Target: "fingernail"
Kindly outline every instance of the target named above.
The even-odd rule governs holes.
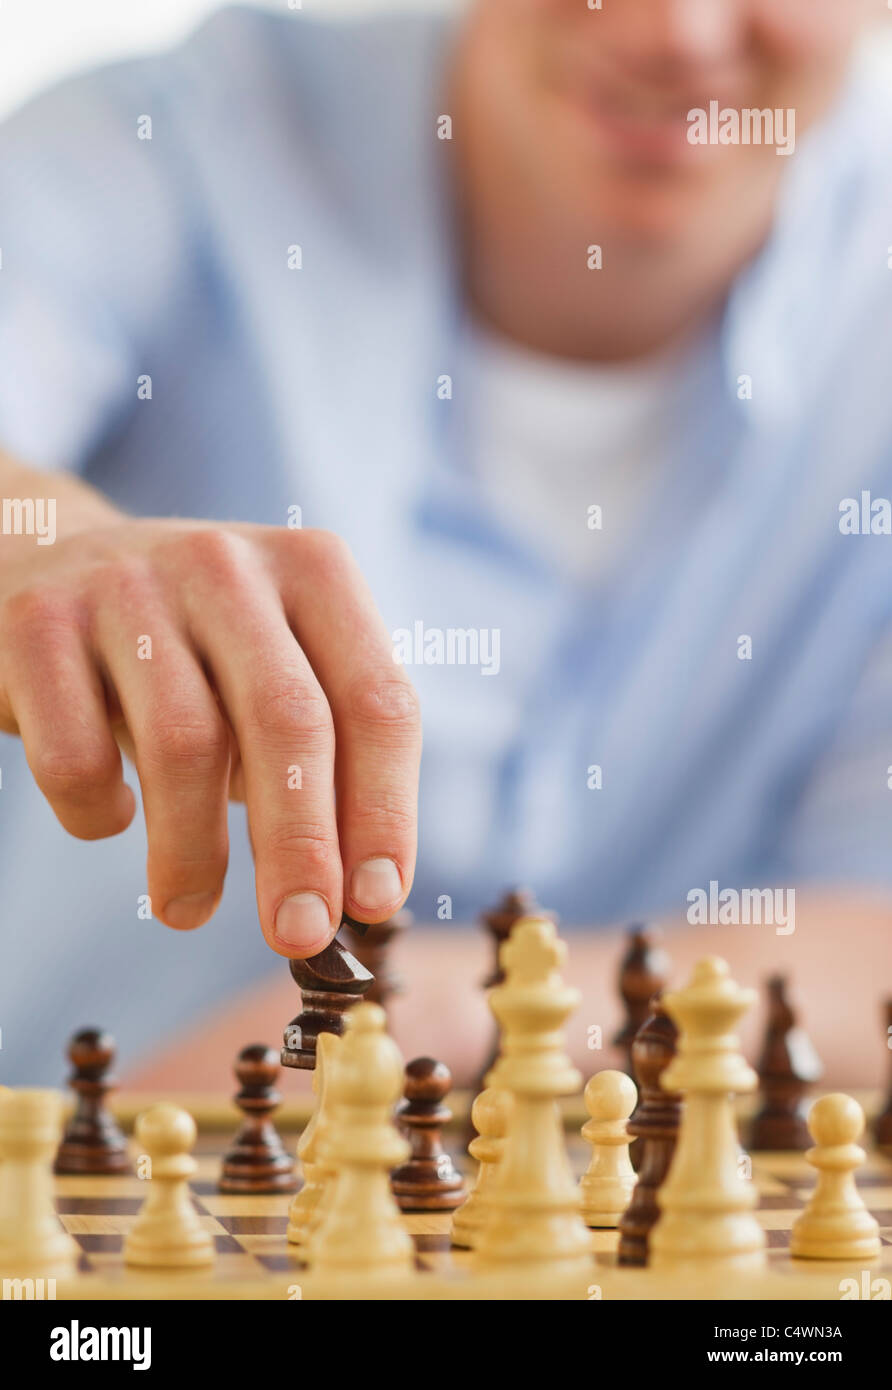
[[[279,906],[275,920],[275,933],[284,945],[295,949],[308,950],[318,943],[320,951],[331,934],[331,918],[329,908],[324,898],[313,892],[305,892],[286,898]]]
[[[214,893],[201,892],[182,896],[170,901],[160,916],[167,925],[179,930],[188,930],[203,924],[213,912],[217,899]]]
[[[373,912],[382,910],[396,901],[402,895],[402,884],[399,872],[394,862],[384,856],[365,861],[354,870],[351,879],[351,896],[354,903],[364,911]]]

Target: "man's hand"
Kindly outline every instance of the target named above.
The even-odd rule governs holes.
[[[390,638],[345,543],[326,532],[171,521],[138,521],[119,516],[101,502],[101,521],[42,548],[32,537],[0,538],[0,729],[21,734],[32,773],[63,826],[81,839],[103,838],[124,830],[134,815],[134,797],[124,782],[118,743],[133,755],[142,791],[148,834],[148,888],[155,916],[174,928],[191,929],[209,919],[219,902],[227,861],[227,801],[230,795],[245,799],[255,859],[258,908],[264,937],[273,950],[290,957],[314,955],[330,941],[344,911],[364,922],[382,920],[398,908],[408,893],[414,871],[420,724],[416,695],[402,668],[393,662]]]

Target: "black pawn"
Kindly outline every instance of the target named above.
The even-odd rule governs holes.
[[[301,1012],[286,1026],[280,1058],[282,1066],[308,1070],[314,1070],[316,1063],[316,1037],[322,1031],[343,1034],[345,1013],[370,989],[374,977],[347,949],[336,936],[323,951],[308,959],[294,959],[289,962],[290,973],[301,991]]]
[[[752,1123],[749,1138],[749,1149],[766,1151],[805,1150],[814,1143],[807,1128],[805,1114],[805,1097],[810,1085],[821,1077],[821,1063],[807,1035],[798,1025],[796,1015],[787,998],[787,979],[779,975],[767,980],[768,1020],[762,1050],[756,1069],[760,1079],[761,1106]]]
[[[218,1189],[225,1193],[253,1193],[290,1192],[297,1188],[294,1163],[286,1151],[270,1117],[280,1103],[281,1097],[275,1086],[279,1071],[278,1058],[275,1050],[262,1044],[252,1044],[240,1050],[234,1069],[241,1088],[234,1098],[244,1117],[244,1122],[224,1157]]]
[[[625,1009],[625,1021],[613,1040],[613,1045],[622,1051],[625,1071],[632,1076],[633,1068],[631,1051],[635,1036],[650,1015],[650,1000],[664,990],[667,985],[671,964],[668,956],[661,946],[659,930],[639,923],[628,927],[628,945],[620,964],[618,987]]]
[[[451,1112],[443,1102],[452,1084],[451,1072],[444,1064],[424,1056],[407,1065],[403,1100],[397,1110],[396,1119],[410,1143],[410,1156],[407,1162],[392,1173],[391,1186],[398,1205],[403,1212],[454,1210],[467,1196],[463,1180],[442,1144],[441,1131],[451,1118]]]
[[[649,1235],[660,1214],[656,1197],[667,1175],[674,1154],[680,1121],[681,1096],[663,1089],[660,1079],[677,1052],[677,1028],[658,997],[651,1002],[651,1012],[636,1035],[632,1048],[634,1072],[639,1089],[639,1102],[627,1124],[628,1134],[641,1140],[631,1148],[641,1150],[637,1180],[630,1202],[619,1223],[618,1261],[620,1265],[643,1266],[648,1262]]]
[[[131,1170],[125,1137],[105,1105],[105,1096],[117,1083],[110,1073],[116,1054],[115,1042],[111,1035],[99,1029],[87,1028],[72,1036],[67,1054],[73,1068],[68,1084],[76,1096],[75,1110],[66,1127],[55,1160],[54,1171],[59,1174],[104,1175],[126,1173]]]

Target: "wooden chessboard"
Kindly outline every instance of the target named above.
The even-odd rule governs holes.
[[[792,1261],[788,1253],[791,1226],[814,1184],[814,1174],[800,1153],[753,1154],[753,1180],[759,1192],[759,1215],[768,1237],[768,1271],[758,1275],[686,1276],[679,1271],[621,1270],[615,1264],[616,1231],[592,1231],[593,1262],[589,1283],[556,1279],[548,1285],[472,1275],[470,1254],[450,1248],[449,1214],[409,1215],[402,1218],[415,1244],[417,1273],[388,1284],[359,1280],[347,1296],[362,1299],[596,1299],[758,1298],[840,1300],[842,1279],[854,1279],[864,1298],[865,1279],[892,1281],[892,1161],[873,1153],[859,1176],[859,1190],[881,1226],[883,1250],[878,1261],[841,1263]],[[334,1294],[300,1264],[299,1249],[286,1243],[288,1195],[230,1196],[218,1193],[216,1183],[225,1141],[221,1136],[204,1134],[196,1150],[199,1167],[191,1186],[204,1225],[215,1237],[217,1259],[207,1271],[146,1271],[126,1268],[122,1260],[123,1239],[145,1196],[145,1184],[136,1177],[57,1177],[54,1181],[56,1203],[62,1222],[81,1248],[78,1277],[57,1284],[57,1298],[177,1300],[253,1299],[276,1300],[328,1298]],[[581,1141],[570,1140],[571,1158],[580,1172],[587,1151]],[[296,1136],[287,1134],[287,1143],[293,1146]]]

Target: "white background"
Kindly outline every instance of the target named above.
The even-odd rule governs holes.
[[[222,6],[222,0],[0,0],[0,117],[26,98],[62,75],[106,61],[167,46],[191,30],[205,15]],[[454,8],[458,0],[302,0],[301,10],[306,14],[323,18],[385,10]],[[288,10],[288,0],[238,0],[243,4],[273,10]]]

